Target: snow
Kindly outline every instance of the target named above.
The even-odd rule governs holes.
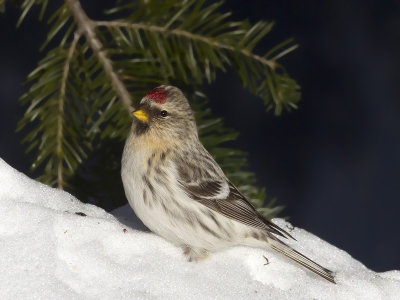
[[[31,179],[15,170],[0,159],[0,299],[90,299],[94,298],[107,299],[312,299],[400,299],[400,271],[391,271],[383,273],[375,273],[343,251],[302,229],[295,228],[280,218],[273,221],[290,231],[298,241],[291,243],[296,249],[330,269],[336,272],[337,285],[330,283],[269,249],[258,249],[243,247],[236,247],[211,255],[209,259],[196,263],[187,262],[180,249],[145,229],[128,206],[117,209],[111,214],[96,206],[82,203],[69,193],[48,187]],[[264,260],[263,255],[268,258],[269,264]]]

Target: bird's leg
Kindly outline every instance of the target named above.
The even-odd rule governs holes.
[[[208,254],[208,253],[206,250],[202,249],[194,249],[186,245],[182,247],[184,255],[188,258],[188,261],[193,262],[191,261],[198,262],[207,258]]]

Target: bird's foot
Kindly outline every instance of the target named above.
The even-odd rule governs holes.
[[[186,246],[183,247],[183,251],[184,255],[188,258],[188,261],[193,262],[198,262],[203,260],[207,258],[208,256],[208,252],[204,249],[194,249],[190,247]]]

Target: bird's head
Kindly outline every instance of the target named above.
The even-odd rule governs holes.
[[[161,140],[171,139],[172,140],[179,140],[197,137],[197,130],[194,115],[186,98],[180,89],[175,87],[162,85],[152,90],[142,98],[139,107],[133,114],[136,120],[132,128],[134,134],[138,135],[145,135],[152,136]]]

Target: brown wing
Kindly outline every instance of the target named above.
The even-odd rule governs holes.
[[[198,183],[183,181],[179,181],[183,189],[192,199],[225,216],[234,220],[252,227],[259,228],[286,238],[289,237],[295,239],[289,234],[278,226],[267,220],[261,215],[241,192],[230,182],[225,182],[213,181],[202,181]],[[225,191],[226,195],[226,184],[229,188],[228,196],[221,199],[221,194]]]

